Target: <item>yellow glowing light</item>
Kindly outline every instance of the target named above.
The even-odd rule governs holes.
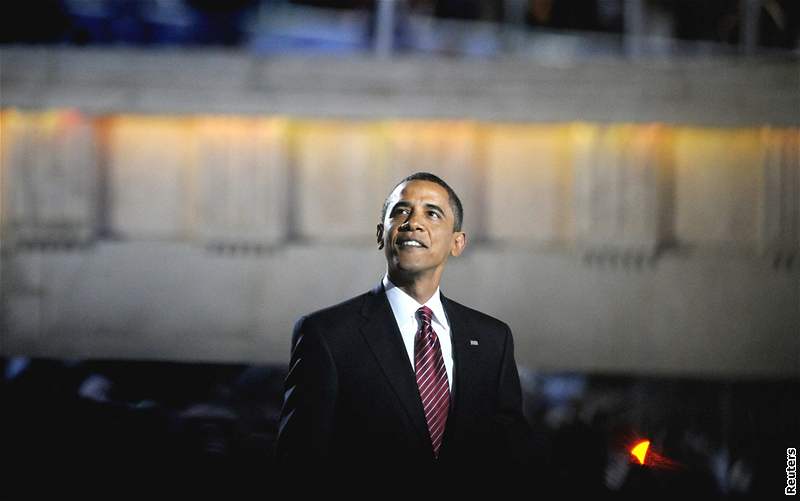
[[[637,443],[630,451],[633,456],[635,456],[642,466],[645,462],[646,455],[650,444],[650,440],[644,440]]]

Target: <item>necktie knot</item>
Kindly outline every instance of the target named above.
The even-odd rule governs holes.
[[[417,315],[422,321],[424,325],[430,325],[432,319],[433,313],[430,308],[426,306],[421,306],[417,311]]]

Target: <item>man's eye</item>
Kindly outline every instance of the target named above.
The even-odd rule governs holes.
[[[441,217],[440,216],[437,212],[433,211],[430,211],[429,214],[434,217],[437,218]]]

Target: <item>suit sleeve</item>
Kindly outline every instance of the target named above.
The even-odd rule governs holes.
[[[295,324],[292,337],[292,348],[288,374],[284,382],[284,398],[281,413],[275,450],[276,460],[279,465],[286,466],[312,465],[321,463],[330,453],[332,433],[338,385],[336,368],[333,358],[324,338],[308,324],[306,317],[301,317]]]
[[[522,411],[522,395],[517,366],[515,361],[513,336],[509,327],[505,325],[506,333],[499,380],[497,410],[494,420],[507,455],[506,459],[513,465],[526,466],[531,464],[533,440],[532,431]]]

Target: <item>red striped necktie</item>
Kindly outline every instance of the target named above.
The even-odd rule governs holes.
[[[417,315],[420,319],[420,325],[415,338],[415,367],[416,377],[435,457],[438,457],[449,409],[450,394],[447,374],[438,337],[432,327],[431,322],[433,311],[425,305],[417,310]]]

